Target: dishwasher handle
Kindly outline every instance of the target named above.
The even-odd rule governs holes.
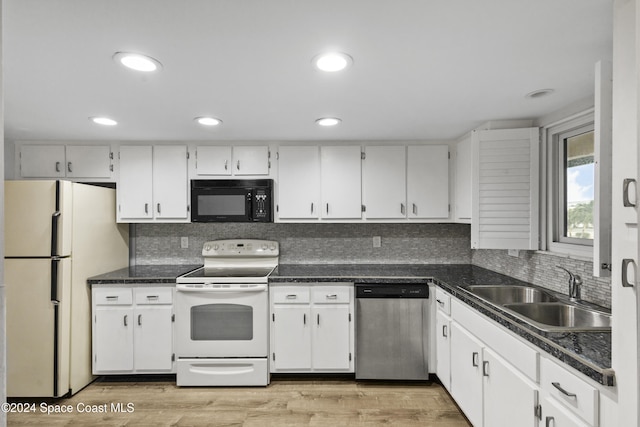
[[[429,288],[427,283],[371,283],[369,284],[356,284],[356,298],[382,298],[386,299],[391,298],[420,298],[425,299],[429,298]]]

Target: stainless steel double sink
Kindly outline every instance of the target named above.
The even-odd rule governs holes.
[[[611,329],[611,315],[607,313],[568,300],[564,301],[552,293],[537,287],[520,285],[473,285],[464,288],[475,296],[492,304],[499,306],[519,319],[541,330],[548,332],[579,331],[606,331]]]

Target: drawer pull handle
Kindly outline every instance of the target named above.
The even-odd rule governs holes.
[[[295,294],[288,294],[290,295],[286,295],[286,299],[297,299],[297,295]]]
[[[142,324],[142,316],[140,313],[138,316],[138,325],[141,326]]]
[[[574,393],[569,392],[562,387],[559,382],[552,382],[552,385],[563,394],[567,396],[568,397],[577,398],[577,395]]]
[[[306,314],[307,313],[303,314],[303,324],[306,325]]]
[[[489,373],[488,369],[489,367],[489,363],[488,361],[484,361],[483,364],[483,369],[482,367],[483,372],[483,376],[488,377],[489,377]]]
[[[473,352],[472,355],[472,366],[476,367],[480,366],[478,364],[478,359],[479,353],[477,352]]]
[[[623,206],[626,207],[635,207],[637,203],[633,203],[630,201],[629,194],[629,188],[631,183],[636,183],[636,180],[632,178],[627,178],[623,180]]]
[[[443,325],[442,328],[442,336],[446,338],[447,336],[448,338],[447,331],[447,325]]]
[[[125,315],[124,318],[124,325],[125,327],[128,326],[128,315]]]
[[[550,427],[551,425],[552,420],[555,427],[555,421],[554,417],[550,416],[547,416],[545,419],[545,427]]]
[[[326,295],[326,298],[329,299],[337,299],[337,294],[330,294]]]
[[[60,172],[60,163],[59,161],[55,163],[55,170],[56,172]]]
[[[445,304],[444,301],[439,300],[441,299],[436,299],[437,303],[442,307],[444,307]]]
[[[72,173],[73,171],[72,166],[72,162],[68,162],[67,166],[68,172]]]
[[[159,297],[158,295],[147,295],[147,299],[149,300],[153,300],[156,301],[160,298]]]
[[[631,265],[635,266],[635,263],[633,259],[632,259],[627,258],[622,260],[622,286],[625,287],[633,287],[634,285],[633,283],[629,282],[628,273],[629,265]]]
[[[319,327],[320,323],[320,316],[321,315],[317,314],[317,324]]]
[[[119,297],[117,296],[106,296],[106,300],[111,301],[117,301]]]

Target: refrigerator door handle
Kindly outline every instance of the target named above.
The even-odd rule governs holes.
[[[51,256],[58,256],[58,237],[59,219],[61,215],[61,211],[57,211],[52,214],[52,226],[51,231],[52,229],[51,244]]]
[[[58,298],[58,274],[60,259],[58,258],[53,258],[51,262],[51,302],[57,305],[60,302]]]

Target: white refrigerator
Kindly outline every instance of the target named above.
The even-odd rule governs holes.
[[[59,397],[77,392],[92,381],[91,366],[91,300],[86,278],[128,266],[128,227],[116,224],[115,190],[106,188],[64,181],[5,181],[5,251],[7,386],[7,397]]]

